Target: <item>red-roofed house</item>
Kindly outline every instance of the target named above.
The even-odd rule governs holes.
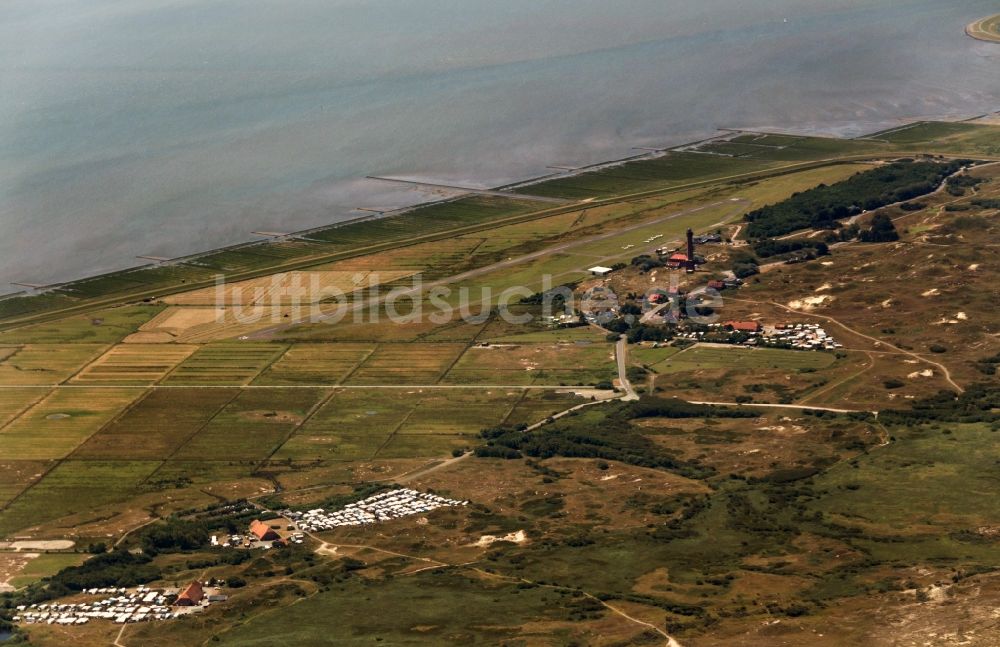
[[[271,541],[280,539],[280,536],[269,526],[265,523],[259,520],[254,520],[250,525],[250,532],[260,541]]]
[[[759,321],[728,321],[723,326],[731,328],[735,331],[746,332],[759,332],[763,329]]]
[[[673,268],[686,267],[688,264],[689,259],[686,253],[677,252],[671,255],[666,262],[667,267]]]
[[[198,606],[204,597],[204,591],[200,583],[196,581],[189,584],[187,588],[179,595],[175,602],[175,606]]]

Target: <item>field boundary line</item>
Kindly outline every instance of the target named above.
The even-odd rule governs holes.
[[[231,404],[243,394],[238,389],[235,394],[221,405],[205,422],[200,425],[186,438],[168,455],[160,460],[160,465],[137,484],[139,486],[143,485],[159,471],[163,466],[195,437],[202,431],[219,415]]]
[[[17,410],[10,420],[0,425],[0,433],[19,419],[26,413],[42,401],[49,397],[54,391],[54,389],[50,389],[39,396],[33,399],[25,406]]]
[[[397,433],[409,420],[425,400],[425,398],[420,398],[417,403],[413,406],[392,430],[385,440],[382,442],[369,459],[370,460],[375,460],[380,452],[386,448],[395,437]]]
[[[352,378],[371,358],[383,344],[382,342],[375,342],[371,349],[369,349],[357,363],[339,380],[338,385],[340,386],[344,386],[348,380]]]
[[[269,454],[259,462],[257,466],[250,472],[253,477],[258,474],[265,464],[269,463],[274,456],[316,413],[332,400],[338,394],[338,390],[331,390],[307,411],[302,420],[290,430],[290,432],[278,443],[275,446]]]
[[[826,385],[815,391],[800,398],[796,404],[805,404],[810,400],[812,400],[856,379],[874,368],[876,362],[874,356],[870,353],[866,353],[868,361],[866,366],[859,371],[850,374],[841,379]]]
[[[245,381],[241,386],[249,386],[260,377],[272,366],[283,358],[294,345],[295,344],[282,342],[277,345],[283,346],[279,352],[275,353],[273,357],[255,374]]]

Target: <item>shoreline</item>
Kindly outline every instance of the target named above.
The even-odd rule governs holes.
[[[968,24],[965,28],[966,35],[978,41],[1000,44],[1000,14],[985,17]]]
[[[366,215],[286,233],[269,238],[249,240],[190,253],[168,259],[120,268],[8,293],[0,293],[0,302],[21,298],[43,295],[78,283],[160,267],[178,265],[223,252],[240,250],[268,244],[273,241],[303,239],[309,241],[309,234],[391,217],[403,216],[412,211],[465,198],[473,193],[464,193],[441,199],[420,202],[375,214]],[[753,133],[807,137],[831,137],[828,130],[806,127],[798,129],[754,128],[730,128],[718,127],[714,134],[689,142],[657,148],[633,148],[640,152],[623,157],[590,164],[562,172],[547,173],[494,187],[483,188],[489,191],[510,192],[511,200],[520,197],[513,191],[555,179],[569,177],[646,159],[654,159],[675,151],[681,151],[703,143],[744,133]],[[892,119],[897,125],[853,137],[831,136],[838,139],[862,140],[875,138],[879,135],[930,121],[957,123],[971,122],[994,113],[969,117],[901,117]]]

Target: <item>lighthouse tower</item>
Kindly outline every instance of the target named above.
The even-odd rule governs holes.
[[[694,235],[692,229],[687,229],[687,254],[686,271],[690,273],[694,272],[696,268],[695,255]]]

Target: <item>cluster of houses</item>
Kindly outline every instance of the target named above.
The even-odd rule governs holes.
[[[83,592],[90,595],[111,595],[99,600],[74,603],[40,603],[18,606],[13,621],[27,624],[72,625],[82,625],[94,620],[105,620],[120,624],[172,619],[198,608],[207,606],[211,603],[224,601],[228,598],[214,589],[208,590],[198,582],[193,582],[180,592],[150,588],[142,586],[132,590],[112,587],[87,589]]]
[[[696,342],[725,343],[740,345],[791,349],[798,350],[832,350],[842,348],[842,344],[836,341],[818,324],[805,323],[779,324],[773,327],[765,327],[758,321],[728,321],[721,323],[717,323],[700,326],[696,329],[681,331],[676,334],[677,338]]]
[[[211,536],[211,546],[223,548],[269,549],[278,546],[286,546],[290,544],[304,544],[304,534],[300,532],[294,532],[282,537],[277,529],[260,520],[253,520],[246,535],[234,534],[221,539],[217,536]]]
[[[765,334],[761,341],[761,345],[781,347],[787,347],[800,350],[832,350],[842,348],[842,344],[834,340],[823,327],[817,324],[807,323],[795,323],[793,324],[779,324]]]
[[[328,512],[320,507],[306,512],[288,511],[281,512],[287,517],[296,521],[300,529],[307,531],[322,531],[345,526],[358,526],[377,523],[412,515],[426,513],[442,507],[459,506],[467,505],[469,501],[458,501],[427,493],[421,493],[411,489],[398,489],[377,494],[357,502],[349,504],[340,510]]]

